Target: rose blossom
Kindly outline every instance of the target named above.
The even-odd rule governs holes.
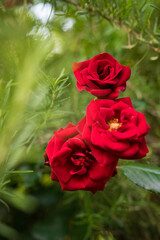
[[[136,159],[144,157],[148,152],[148,150],[144,136],[147,134],[150,128],[146,121],[144,114],[134,110],[131,101],[129,97],[123,98],[113,101],[113,100],[100,99],[90,101],[92,102],[88,106],[86,116],[78,124],[78,129],[84,139],[90,143],[92,150],[92,146],[97,146],[101,149],[108,151],[120,158],[129,159]]]
[[[74,62],[72,67],[73,71],[74,74],[77,80],[77,87],[79,91],[82,91],[83,89],[100,98],[104,98],[113,99],[117,98],[119,94],[119,90],[124,91],[126,88],[126,82],[129,78],[131,73],[130,69],[128,66],[120,65],[117,60],[113,58],[110,54],[106,53],[102,53],[104,54],[99,54],[95,56],[91,59],[86,61],[76,63]]]
[[[55,134],[49,142],[46,149],[45,158],[45,164],[50,166],[52,170],[51,173],[51,179],[54,181],[59,181],[61,185],[62,190],[68,190],[72,191],[77,190],[88,190],[94,193],[99,190],[103,190],[106,183],[115,173],[117,164],[118,158],[109,154],[102,150],[100,150],[96,147],[92,147],[93,149],[97,149],[95,155],[88,145],[82,138],[82,137],[76,129],[76,126],[70,123],[69,123],[67,127],[55,132]]]

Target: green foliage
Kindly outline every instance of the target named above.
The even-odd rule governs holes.
[[[158,193],[160,193],[160,168],[152,166],[149,166],[144,164],[128,163],[128,164],[121,166],[119,166],[119,169],[122,170],[126,177],[127,177],[136,184],[145,189],[157,192]]]
[[[27,14],[24,16],[17,29],[17,20],[21,18],[23,11],[22,9],[21,11],[17,13],[11,12],[11,14],[5,15],[2,10],[2,16],[0,20],[1,29],[0,36],[0,47],[1,57],[0,64],[1,68],[0,75],[0,90],[1,94],[0,99],[0,136],[0,150],[1,154],[0,161],[0,202],[9,209],[8,203],[9,204],[22,211],[32,212],[36,206],[36,200],[19,189],[15,190],[7,187],[12,181],[12,175],[17,174],[34,174],[33,170],[13,170],[24,161],[27,163],[30,150],[35,143],[41,141],[42,136],[46,134],[45,132],[49,127],[49,123],[51,120],[53,126],[55,119],[59,118],[63,113],[58,113],[57,109],[60,104],[59,100],[62,101],[62,95],[64,90],[67,86],[67,78],[62,71],[58,78],[49,75],[45,73],[45,65],[50,57],[50,52],[55,48],[51,38],[43,39],[43,40],[39,37],[35,39],[33,37],[29,32],[31,31],[31,20]],[[9,230],[7,235],[7,225],[2,232],[6,237],[10,238]]]
[[[55,1],[54,5],[56,9],[64,11],[64,5],[62,10],[62,4],[58,4],[58,2],[66,2],[67,4],[65,7],[65,13],[69,14],[74,11],[75,14],[84,14],[87,12],[90,16],[102,18],[114,24],[128,32],[128,44],[126,48],[130,49],[134,48],[138,41],[144,44],[147,44],[157,52],[160,52],[159,48],[160,44],[160,32],[159,13],[160,9],[159,5],[159,1],[151,1],[153,0],[148,1],[144,0],[145,1],[135,1],[131,0],[121,1],[113,0],[115,1],[99,1],[101,0],[94,1],[89,1],[91,0],[86,1],[82,0],[78,1],[62,0],[60,1]],[[72,9],[69,5],[76,6]]]
[[[18,238],[18,234],[17,231],[10,227],[5,224],[4,224],[0,222],[0,232],[2,236],[7,238],[8,239],[14,239]]]
[[[108,1],[98,0],[94,1],[58,0],[34,0],[32,5],[22,1],[15,0],[11,7],[6,7],[0,2],[0,124],[0,234],[2,239],[46,240],[53,239],[83,239],[100,240],[107,239],[111,240],[116,239],[130,240],[135,239],[159,240],[160,236],[159,221],[160,216],[159,205],[159,195],[142,189],[133,184],[120,172],[122,171],[135,181],[139,178],[143,179],[154,190],[153,182],[148,182],[154,176],[150,171],[149,165],[159,166],[160,111],[159,98],[160,77],[159,58],[159,0],[141,1]],[[43,154],[49,140],[53,135],[53,131],[57,130],[70,122],[76,123],[85,115],[86,107],[92,98],[87,92],[77,93],[76,82],[71,69],[73,62],[86,60],[102,52],[109,52],[122,64],[130,66],[132,71],[131,79],[127,83],[128,87],[121,97],[130,96],[137,111],[145,112],[148,123],[151,127],[147,141],[151,153],[143,160],[147,166],[144,170],[138,168],[134,171],[131,165],[125,166],[122,159],[117,175],[108,182],[104,191],[93,194],[86,192],[62,192],[58,183],[50,181],[50,171],[44,164]],[[49,3],[54,10],[54,17],[45,23],[35,17],[31,10],[32,6],[42,2]],[[157,184],[156,173],[154,177]]]

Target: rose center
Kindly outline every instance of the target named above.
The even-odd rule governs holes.
[[[110,74],[110,68],[107,66],[103,67],[100,67],[98,70],[99,79],[102,80],[108,75]]]
[[[114,120],[110,120],[106,123],[110,126],[109,131],[111,131],[112,129],[117,130],[123,125],[120,123],[119,123],[117,118],[112,119]]]
[[[87,167],[89,159],[86,155],[86,154],[82,152],[77,152],[79,153],[74,153],[71,157],[71,159],[74,165],[79,166],[86,165]]]
[[[73,164],[73,167],[71,171],[70,172],[71,175],[76,175],[74,174],[82,175],[86,173],[87,171],[88,166],[89,168],[90,163],[94,158],[91,153],[87,150],[86,150],[82,152],[77,152],[73,154],[72,153],[71,160]]]

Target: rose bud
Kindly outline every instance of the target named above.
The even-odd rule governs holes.
[[[52,170],[51,173],[51,179],[54,181],[59,181],[61,186],[62,190],[67,190],[71,191],[78,190],[82,190],[91,191],[93,194],[99,190],[103,190],[106,183],[115,173],[117,164],[118,158],[106,153],[106,151],[100,150],[96,147],[97,149],[96,155],[93,154],[90,148],[82,138],[82,137],[76,129],[76,126],[70,123],[63,129],[58,130],[49,142],[46,149],[45,160],[45,164],[48,165],[48,162]]]
[[[72,67],[73,71],[74,74],[77,80],[77,87],[79,91],[85,90],[98,97],[99,98],[104,98],[113,99],[117,98],[119,94],[119,90],[124,91],[126,88],[126,82],[130,77],[131,72],[130,67],[126,66],[120,65],[117,60],[107,53],[102,53],[104,54],[99,54],[95,56],[91,59],[86,61],[76,63],[74,62]]]
[[[78,130],[82,135],[85,140],[91,144],[91,148],[94,155],[96,151],[95,145],[102,149],[108,151],[120,158],[129,159],[136,159],[145,157],[148,152],[148,150],[144,136],[147,134],[150,128],[146,121],[144,114],[137,111],[133,108],[131,101],[129,97],[116,100],[109,100],[103,99],[92,100],[88,106],[86,116],[79,122],[77,126]]]

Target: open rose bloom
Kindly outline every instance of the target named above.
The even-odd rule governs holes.
[[[148,152],[148,150],[144,136],[147,134],[150,128],[146,121],[144,114],[141,113],[134,110],[131,101],[129,97],[115,100],[116,101],[103,99],[92,100],[88,106],[86,115],[78,124],[78,129],[79,131],[87,142],[91,143],[91,146],[96,146],[121,158],[128,159],[136,159],[140,158],[145,157]]]
[[[87,108],[86,116],[76,125],[69,123],[67,127],[56,132],[48,144],[45,155],[45,164],[51,167],[51,180],[60,182],[62,190],[67,190],[71,191],[78,190],[85,190],[94,193],[99,190],[103,190],[106,183],[110,178],[116,174],[116,167],[119,158],[126,159],[137,159],[145,157],[148,151],[145,138],[150,128],[146,121],[144,114],[139,112],[134,109],[129,97],[118,99],[119,90],[124,91],[126,87],[126,82],[129,78],[131,73],[130,68],[119,64],[117,60],[107,53],[103,53],[96,56],[89,60],[73,64],[73,71],[77,81],[77,87],[79,91],[84,89],[100,99],[91,101]]]
[[[130,68],[127,66],[120,65],[117,60],[113,58],[110,54],[106,53],[101,54],[97,55],[96,56],[89,60],[81,62],[75,63],[74,62],[72,68],[77,81],[77,87],[79,91],[82,91],[83,89],[100,98],[104,98],[113,99],[117,98],[119,94],[119,90],[124,91],[126,88],[126,82],[129,78],[131,73]]]
[[[106,183],[115,173],[117,164],[118,158],[109,154],[102,150],[98,151],[99,155],[95,156],[90,148],[82,138],[82,137],[76,129],[76,126],[70,123],[69,123],[67,127],[56,132],[52,139],[50,140],[46,149],[45,158],[45,164],[51,166],[51,179],[54,181],[59,181],[63,190],[67,190],[71,191],[78,190],[88,190],[94,193],[99,190],[103,190]]]

